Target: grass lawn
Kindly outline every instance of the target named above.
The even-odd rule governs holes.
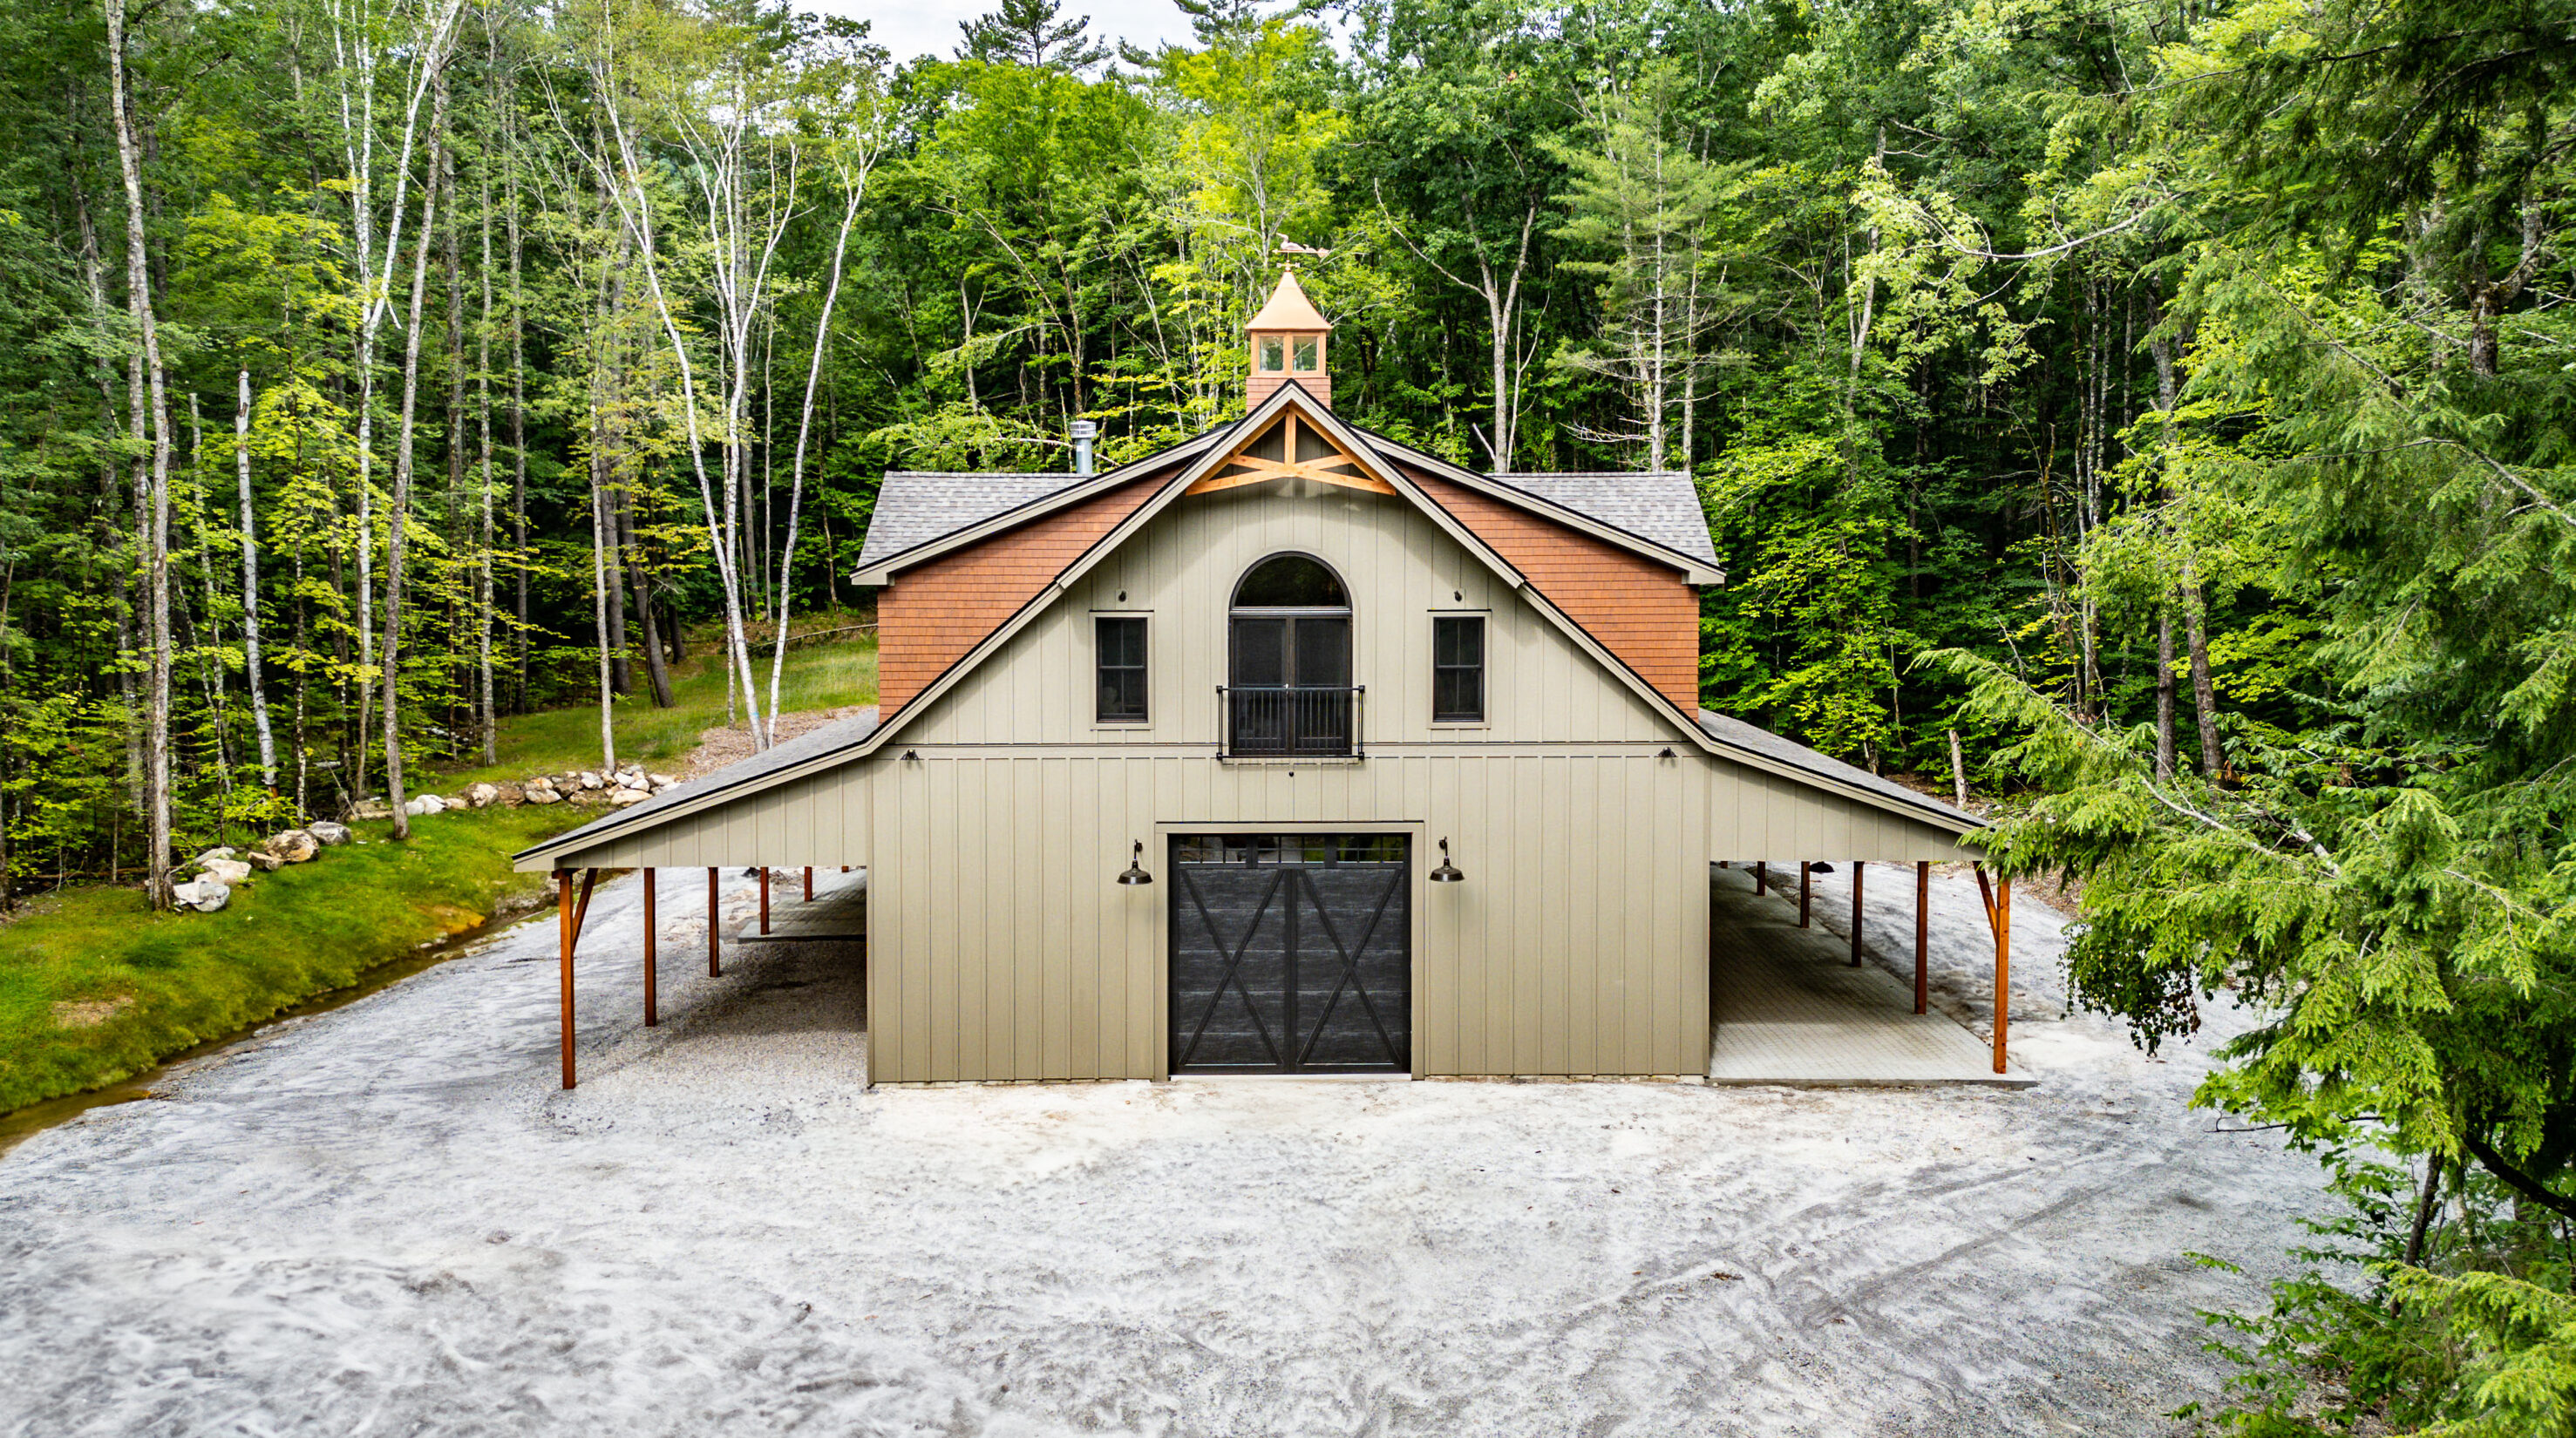
[[[364,842],[326,848],[314,861],[251,877],[222,912],[154,915],[137,887],[79,887],[36,902],[25,915],[0,927],[0,1113],[45,1099],[109,1085],[179,1051],[251,1025],[449,934],[471,928],[514,900],[530,900],[543,888],[544,876],[510,872],[511,852],[593,816],[592,811],[553,806],[490,810],[418,820],[409,844],[383,842],[388,824],[354,825]]]
[[[615,701],[617,760],[655,765],[674,761],[695,747],[702,731],[726,723],[726,675],[721,660],[720,629],[690,634],[692,658],[673,668],[674,709],[653,708],[648,679],[638,665],[633,694]],[[517,781],[539,773],[598,768],[602,760],[598,708],[593,703],[504,718],[500,721],[497,766],[437,770],[434,786],[447,793],[470,783]],[[787,712],[873,703],[877,692],[877,648],[873,631],[789,647],[781,680],[780,707]],[[857,616],[845,611],[800,616],[791,632],[809,634],[856,624]],[[764,702],[767,694],[770,657],[766,644],[757,644],[754,667]]]

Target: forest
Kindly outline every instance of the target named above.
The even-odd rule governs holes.
[[[669,706],[671,663],[714,645],[735,721],[765,743],[790,623],[867,607],[847,575],[886,469],[1069,470],[1073,421],[1097,423],[1104,462],[1131,460],[1227,419],[1243,393],[1242,324],[1289,260],[1335,329],[1336,407],[1355,422],[1483,470],[1684,470],[1696,479],[1730,579],[1703,603],[1702,700],[1875,770],[2001,797],[1988,849],[2005,871],[2063,875],[2082,902],[2071,989],[2154,1047],[2230,996],[2272,1006],[2202,1099],[2318,1150],[2351,1209],[2267,1312],[2221,1323],[2249,1376],[2206,1414],[2242,1432],[2576,1432],[2576,463],[2575,4],[2568,0],[2039,0],[1178,2],[1195,39],[1147,50],[1100,32],[1063,0],[1003,0],[941,55],[891,55],[864,24],[760,1],[56,0],[14,22],[0,122],[0,901],[71,883],[167,885],[174,858],[220,834],[402,802],[438,765],[489,759],[500,717],[576,705]]]

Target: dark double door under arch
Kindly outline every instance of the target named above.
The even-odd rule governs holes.
[[[1171,842],[1170,1065],[1178,1073],[1410,1072],[1410,856],[1407,836],[1384,834],[1291,835],[1177,835]]]

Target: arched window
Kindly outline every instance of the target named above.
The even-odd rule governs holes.
[[[1351,610],[1346,588],[1330,568],[1311,556],[1291,553],[1272,556],[1253,566],[1238,584],[1229,616],[1228,749],[1236,753],[1345,754],[1352,752],[1354,693],[1351,683]]]
[[[1348,615],[1348,596],[1337,576],[1321,562],[1304,554],[1286,553],[1270,557],[1255,565],[1239,582],[1233,602],[1234,609],[1333,609]]]

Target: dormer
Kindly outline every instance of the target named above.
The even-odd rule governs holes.
[[[1326,362],[1326,342],[1332,326],[1312,307],[1290,267],[1260,312],[1246,325],[1252,357],[1247,399],[1252,407],[1260,404],[1285,382],[1293,379],[1320,404],[1331,405],[1331,387]]]

